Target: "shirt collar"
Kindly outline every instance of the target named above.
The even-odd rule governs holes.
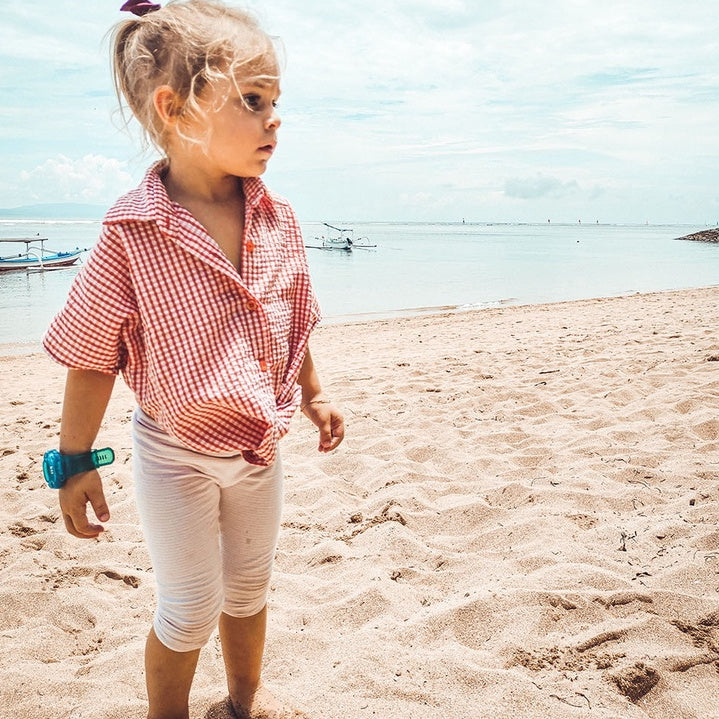
[[[162,159],[153,164],[147,171],[140,185],[133,191],[122,197],[108,212],[104,221],[107,224],[130,221],[155,221],[164,226],[175,213],[175,209],[168,195],[161,178],[163,172],[167,166],[167,159]],[[242,178],[245,201],[249,209],[254,210],[262,204],[275,215],[275,204],[271,194],[262,180],[258,177]]]

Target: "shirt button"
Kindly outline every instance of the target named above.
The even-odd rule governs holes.
[[[245,302],[245,309],[250,312],[253,312],[257,310],[259,306],[257,302],[255,300],[251,299]]]
[[[268,371],[269,367],[268,363],[265,359],[261,359],[260,361],[259,359],[259,364],[261,371],[265,372]]]
[[[253,252],[255,248],[255,244],[250,240],[248,240],[245,244],[245,248],[248,253],[252,253]]]

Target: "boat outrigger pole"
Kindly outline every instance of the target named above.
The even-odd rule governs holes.
[[[324,225],[339,232],[351,232],[354,231],[350,228],[339,228],[325,222],[323,222]]]

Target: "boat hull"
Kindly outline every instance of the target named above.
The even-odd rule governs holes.
[[[323,249],[333,249],[338,250],[351,251],[352,247],[352,244],[350,240],[343,238],[338,239],[327,239],[323,241]]]
[[[9,259],[0,259],[0,272],[27,270],[37,270],[64,267],[70,266],[77,262],[80,257],[81,251],[76,252],[58,253],[51,255],[46,255],[41,261],[37,258],[29,257],[25,257]]]

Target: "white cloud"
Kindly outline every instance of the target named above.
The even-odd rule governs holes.
[[[21,171],[20,178],[29,198],[38,202],[62,202],[109,203],[119,195],[129,190],[133,184],[133,180],[126,168],[127,162],[98,155],[88,155],[75,160],[59,155],[28,171]]]
[[[533,199],[547,196],[556,197],[560,197],[579,190],[579,186],[576,181],[564,182],[554,177],[539,176],[528,178],[512,178],[505,181],[505,194],[509,197],[521,199]]]

